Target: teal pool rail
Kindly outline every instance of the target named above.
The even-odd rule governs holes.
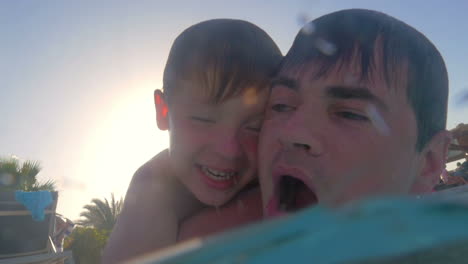
[[[249,226],[207,239],[196,239],[162,252],[138,259],[133,263],[150,263],[167,264],[171,263],[204,264],[208,263],[225,264],[253,263],[258,264],[285,263],[321,263],[325,264],[348,263],[407,263],[402,260],[393,262],[385,262],[389,259],[397,259],[403,256],[422,252],[423,257],[428,255],[424,251],[432,252],[436,249],[451,246],[450,254],[453,254],[454,247],[464,251],[457,258],[465,258],[461,261],[442,263],[468,263],[468,209],[466,205],[449,202],[438,202],[413,198],[389,198],[363,202],[334,211],[321,207],[312,208],[283,218]],[[419,262],[411,261],[410,263],[429,263],[425,261]]]

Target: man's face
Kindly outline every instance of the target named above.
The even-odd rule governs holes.
[[[208,205],[221,205],[225,203],[257,176],[257,153],[258,137],[263,117],[264,109],[267,98],[266,91],[261,94],[255,94],[254,90],[249,90],[243,94],[229,99],[221,103],[215,104],[208,102],[200,87],[185,87],[182,91],[174,95],[170,102],[169,111],[170,153],[171,168],[176,176],[199,200]]]
[[[355,67],[342,68],[340,72],[332,71],[325,77],[316,79],[312,78],[315,69],[311,64],[298,71],[283,71],[273,85],[262,130],[259,153],[261,158],[259,166],[265,216],[279,215],[319,203],[329,206],[338,206],[346,202],[375,195],[396,194],[408,193],[414,186],[415,180],[420,170],[420,156],[416,150],[417,130],[414,112],[408,103],[405,85],[388,85],[384,80],[382,72],[377,68],[368,80],[362,81],[350,69]]]

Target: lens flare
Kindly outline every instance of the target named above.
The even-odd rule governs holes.
[[[315,42],[315,45],[318,50],[325,55],[330,56],[334,55],[336,51],[336,46],[332,43],[326,40],[321,38],[317,38]]]
[[[465,107],[468,106],[468,91],[464,90],[466,91],[462,91],[457,97],[458,98],[457,101],[457,106],[461,107]]]
[[[368,106],[366,110],[369,118],[371,122],[381,134],[387,136],[391,133],[389,127],[381,115],[373,104],[372,104]]]
[[[258,97],[256,89],[250,88],[246,90],[243,95],[243,103],[246,105],[255,105],[258,101]]]

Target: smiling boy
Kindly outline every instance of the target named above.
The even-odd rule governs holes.
[[[173,43],[164,71],[163,82],[163,90],[156,90],[154,94],[158,129],[169,131],[169,148],[161,152],[141,167],[133,177],[125,198],[124,206],[103,253],[103,263],[115,263],[174,244],[179,239],[179,222],[205,206],[221,206],[233,199],[240,192],[248,192],[253,186],[258,187],[257,174],[257,143],[270,82],[282,58],[281,52],[267,33],[254,24],[245,21],[232,19],[214,19],[195,24],[182,32]],[[255,213],[261,216],[261,209]]]

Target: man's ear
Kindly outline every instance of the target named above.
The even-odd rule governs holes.
[[[449,131],[443,130],[434,135],[421,152],[421,164],[419,177],[416,179],[414,191],[419,193],[430,192],[437,183],[439,182],[440,176],[445,168],[447,158],[448,148],[452,138]]]
[[[160,130],[167,130],[169,129],[168,108],[167,102],[165,97],[162,91],[158,89],[154,91],[154,99],[156,111],[156,117],[157,125]]]

